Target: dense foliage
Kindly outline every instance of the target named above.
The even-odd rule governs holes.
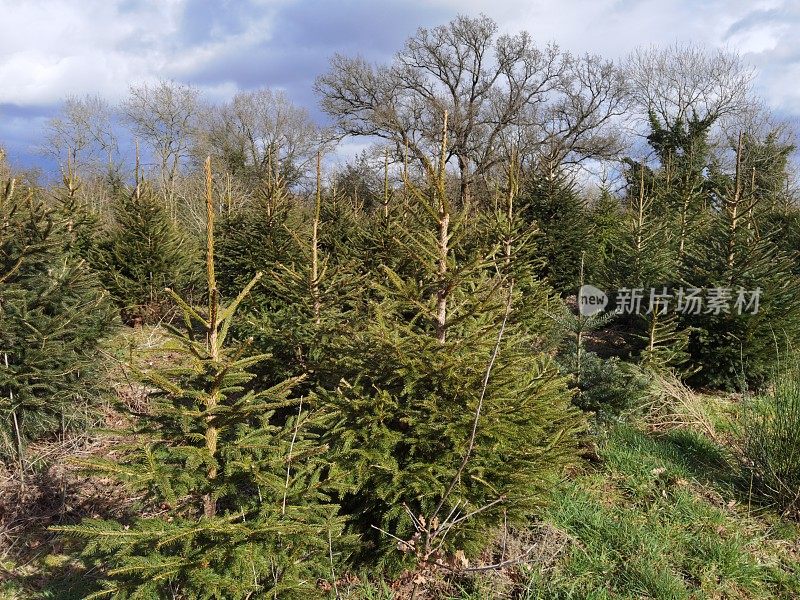
[[[215,599],[262,597],[307,598],[317,578],[327,573],[331,539],[341,544],[341,519],[336,518],[337,507],[330,501],[330,478],[336,478],[313,433],[315,414],[292,393],[298,379],[279,380],[264,389],[253,390],[248,369],[266,357],[248,352],[249,340],[230,346],[227,338],[236,309],[260,278],[260,272],[232,301],[222,304],[215,278],[212,199],[208,196],[207,310],[200,312],[170,289],[169,293],[183,310],[184,327],[171,329],[171,339],[164,349],[177,357],[175,365],[140,373],[141,380],[153,388],[148,412],[140,416],[130,433],[136,444],[119,447],[126,457],[122,464],[106,460],[88,461],[86,467],[125,483],[133,493],[143,493],[145,508],[164,507],[154,516],[134,516],[126,523],[89,519],[60,531],[87,541],[82,555],[88,567],[99,570],[100,590],[89,597],[145,598],[174,596]]]
[[[104,284],[119,307],[124,321],[128,323],[156,322],[169,313],[169,300],[164,288],[171,287],[183,293],[190,292],[196,276],[196,251],[190,238],[179,230],[179,226],[171,220],[163,202],[147,184],[137,183],[131,192],[119,187],[116,191],[118,198],[113,208],[113,224],[105,236],[100,239],[92,256],[93,263],[102,275]]]
[[[61,203],[47,204],[38,190],[20,185],[13,179],[0,183],[0,321],[0,452],[4,457],[15,456],[20,465],[25,463],[25,447],[28,442],[77,429],[82,430],[94,419],[97,407],[106,393],[102,379],[104,359],[98,352],[103,337],[109,333],[113,320],[113,311],[97,277],[80,255],[81,223]]]
[[[85,457],[83,469],[125,489],[132,500],[111,518],[66,516],[56,529],[71,540],[65,548],[97,598],[306,598],[324,595],[361,568],[415,578],[437,567],[459,572],[492,559],[491,539],[502,536],[499,564],[474,567],[478,571],[506,567],[506,538],[535,522],[584,453],[598,459],[596,432],[647,411],[663,416],[682,402],[644,397],[661,381],[686,389],[766,394],[749,408],[738,456],[753,493],[797,517],[798,395],[796,377],[783,382],[779,362],[800,343],[800,210],[792,186],[792,140],[750,101],[739,62],[675,49],[623,70],[595,56],[574,57],[553,45],[539,50],[528,35],[499,35],[491,19],[459,17],[444,27],[419,30],[388,66],[337,56],[316,86],[335,133],[382,141],[342,167],[331,167],[332,138],[283,95],[266,90],[239,93],[226,105],[201,107],[198,90],[172,82],[135,86],[121,109],[159,163],[143,177],[138,154],[132,183],[105,136],[81,130],[92,104],[71,100],[54,142],[68,154],[64,186],[17,185],[0,158],[0,456],[6,467],[27,474],[26,445],[85,430],[99,400],[121,380],[143,397],[107,411],[127,423],[101,455]],[[144,358],[131,350],[112,378],[102,369],[116,311],[126,328],[169,342]],[[109,151],[108,163],[79,180],[74,170],[91,137]],[[620,116],[634,118],[648,147],[626,146]],[[648,465],[631,497],[662,483]],[[559,519],[585,535],[569,514]]]

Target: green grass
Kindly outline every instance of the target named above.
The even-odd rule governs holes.
[[[572,546],[556,567],[547,573],[531,567],[522,598],[664,598],[800,598],[800,566],[787,550],[797,540],[798,530],[787,523],[775,528],[764,515],[748,515],[748,505],[736,500],[730,468],[723,452],[701,435],[688,431],[676,431],[657,439],[627,426],[619,425],[611,432],[602,449],[603,468],[579,477],[556,492],[546,518],[575,538]]]
[[[518,566],[501,574],[487,573],[436,585],[438,592],[421,594],[417,597],[480,600],[505,597],[523,600],[594,599],[734,599],[800,598],[800,527],[791,521],[780,518],[775,511],[751,501],[728,450],[719,444],[733,438],[742,414],[742,404],[727,397],[694,396],[691,411],[701,411],[719,443],[706,436],[709,427],[675,429],[661,436],[645,432],[648,423],[615,425],[599,438],[599,461],[586,465],[552,493],[550,504],[539,518],[560,533],[559,549],[550,559]],[[83,597],[81,573],[60,554],[51,554],[27,565],[0,564],[17,579],[0,583],[0,599],[57,598],[61,600]],[[389,600],[402,597],[377,573],[359,573],[360,583],[337,586],[341,600]],[[155,329],[126,330],[106,350],[121,360],[129,358],[133,348],[153,348],[161,335]],[[152,355],[138,353],[142,360],[153,360]]]
[[[506,591],[501,596],[498,577],[490,573],[451,582],[448,591],[423,597],[479,600],[506,597],[522,600],[601,599],[757,599],[800,598],[800,529],[790,521],[780,519],[774,512],[752,506],[736,484],[735,472],[725,451],[701,434],[684,428],[658,437],[627,425],[617,425],[601,440],[599,466],[587,467],[555,490],[543,520],[564,533],[569,541],[551,563],[521,565],[501,582]],[[389,600],[402,597],[375,574],[363,573],[358,584],[338,587],[341,600]],[[68,589],[69,569],[56,563],[42,567],[33,577],[51,582],[39,597],[66,598],[56,590]],[[0,588],[0,598],[30,598],[10,584]]]
[[[599,467],[587,468],[553,492],[552,500],[543,519],[572,539],[552,565],[524,564],[502,582],[506,588],[511,580],[513,591],[501,594],[495,578],[488,574],[453,582],[448,593],[425,597],[477,600],[505,597],[524,600],[593,599],[747,599],[800,598],[800,528],[768,511],[756,510],[740,492],[733,463],[726,451],[701,434],[684,428],[658,437],[624,424],[613,427],[601,442]],[[364,583],[347,589],[341,598],[389,600],[396,597],[383,585]]]

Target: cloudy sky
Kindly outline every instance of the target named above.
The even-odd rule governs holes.
[[[758,70],[757,91],[783,117],[800,118],[800,0],[217,0],[0,0],[0,143],[17,166],[47,165],[35,150],[41,143],[43,127],[66,95],[100,94],[113,102],[123,98],[130,84],[163,78],[195,83],[210,100],[223,100],[239,90],[267,86],[282,89],[321,119],[312,88],[314,78],[326,69],[328,58],[335,52],[359,54],[376,61],[388,60],[417,27],[445,23],[459,12],[472,15],[482,12],[495,19],[504,31],[528,30],[541,43],[556,41],[566,50],[598,53],[616,60],[640,45],[694,42],[737,50]]]

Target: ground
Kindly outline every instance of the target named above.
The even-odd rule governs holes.
[[[548,507],[533,519],[530,530],[499,532],[490,550],[478,561],[458,560],[458,575],[437,568],[406,574],[390,582],[368,573],[338,574],[335,588],[328,583],[327,593],[344,599],[437,598],[599,599],[650,598],[677,599],[800,598],[800,526],[757,502],[737,473],[736,434],[742,404],[738,397],[694,394],[670,380],[663,381],[650,407],[631,417],[595,426],[595,447],[552,494]],[[87,514],[113,514],[124,510],[130,500],[118,486],[82,474],[74,461],[88,454],[105,452],[105,436],[90,436],[42,445],[40,465],[22,481],[9,470],[0,483],[0,599],[54,598],[62,600],[82,597],[81,585],[87,578],[67,556],[60,540],[46,530],[49,524],[72,522]],[[108,350],[119,360],[149,360],[146,350],[158,344],[158,330],[123,331]],[[141,402],[141,391],[119,370],[118,393],[125,404]],[[110,404],[101,424],[113,431],[125,422]]]

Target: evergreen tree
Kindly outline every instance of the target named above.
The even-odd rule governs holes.
[[[760,386],[769,380],[779,353],[786,346],[792,347],[800,337],[800,301],[796,293],[798,281],[794,273],[794,257],[785,252],[769,238],[761,235],[756,221],[758,198],[747,194],[742,164],[742,143],[741,139],[737,151],[736,169],[720,197],[723,204],[697,254],[688,258],[686,281],[704,291],[705,306],[700,314],[687,314],[683,322],[694,327],[689,348],[694,366],[699,370],[690,380],[696,384],[731,389]],[[758,308],[751,304],[754,293],[758,294]]]
[[[283,380],[264,390],[251,389],[249,368],[266,357],[248,354],[249,341],[231,346],[226,343],[234,312],[261,276],[257,275],[228,305],[220,302],[214,266],[213,208],[210,164],[207,160],[207,311],[198,310],[174,292],[168,291],[183,311],[185,328],[170,328],[172,339],[166,350],[181,357],[179,363],[140,374],[147,385],[159,391],[151,395],[149,410],[137,416],[131,444],[122,446],[123,461],[97,460],[86,463],[91,470],[124,482],[132,491],[144,493],[146,507],[160,506],[164,509],[152,516],[132,517],[124,522],[88,519],[77,525],[55,529],[86,541],[82,556],[87,566],[99,572],[99,591],[88,597],[240,599],[249,598],[308,598],[315,595],[317,578],[330,574],[333,541],[338,539],[341,528],[334,504],[329,503],[326,476],[337,477],[336,471],[319,455],[322,449],[310,431],[317,416],[291,392],[299,379]],[[293,417],[281,419],[278,414],[290,407],[297,407]]]
[[[65,222],[66,238],[66,250],[77,256],[90,262],[97,247],[97,241],[100,235],[100,225],[97,215],[91,211],[79,197],[79,192],[83,184],[74,172],[70,163],[67,168],[66,172],[62,173],[62,186],[56,189],[54,195],[54,209]]]
[[[639,293],[643,299],[636,313],[620,315],[620,323],[631,335],[632,349],[647,367],[660,371],[680,367],[686,360],[687,332],[680,329],[676,316],[671,314],[674,291],[680,281],[680,248],[674,241],[680,230],[679,226],[673,226],[669,218],[663,218],[665,208],[658,209],[657,194],[646,185],[659,179],[645,165],[629,162],[629,192],[618,245],[607,265],[605,281],[609,291]]]
[[[546,261],[542,273],[560,294],[568,294],[574,287],[574,283],[577,279],[582,252],[587,250],[590,237],[590,223],[585,203],[580,197],[575,182],[562,170],[549,170],[542,172],[534,172],[525,190],[522,200],[527,219],[534,221],[542,234],[537,241],[538,250]]]
[[[363,299],[364,275],[360,272],[361,262],[353,252],[358,246],[356,238],[361,230],[358,209],[343,198],[337,198],[334,190],[329,198],[323,197],[321,163],[318,155],[317,166],[317,181],[312,214],[307,227],[292,233],[296,246],[297,258],[291,262],[282,262],[275,273],[275,289],[282,306],[271,314],[260,311],[255,314],[258,336],[267,337],[275,355],[275,369],[288,369],[308,375],[308,388],[335,386],[340,377],[338,370],[338,344],[341,336],[348,335],[351,327],[358,326]]]
[[[335,340],[348,326],[359,303],[364,278],[358,271],[352,244],[358,240],[349,239],[350,228],[341,226],[343,221],[352,218],[353,208],[340,198],[335,209],[325,206],[333,203],[334,198],[325,196],[319,169],[312,211],[293,213],[283,201],[254,227],[257,236],[245,236],[237,233],[243,222],[239,218],[227,224],[224,251],[226,271],[235,278],[252,271],[257,266],[269,272],[270,286],[257,285],[251,298],[243,305],[245,316],[236,327],[237,334],[254,338],[254,347],[271,356],[254,369],[259,377],[268,380],[302,374],[307,377],[299,388],[307,391],[318,385],[333,385],[339,379],[335,367]],[[287,198],[279,187],[273,198]],[[246,222],[258,221],[258,215],[250,214]],[[241,241],[241,247],[234,246],[233,241]]]
[[[519,323],[536,341],[536,348],[542,350],[553,350],[561,340],[562,332],[554,326],[550,315],[562,307],[563,302],[541,274],[546,267],[546,259],[542,257],[538,243],[543,237],[536,223],[525,218],[525,206],[520,206],[520,187],[522,171],[518,156],[515,150],[511,155],[507,169],[504,189],[498,189],[495,194],[494,210],[488,211],[464,224],[472,230],[465,237],[464,245],[469,246],[469,251],[457,254],[456,259],[462,262],[479,260],[488,254],[491,259],[488,270],[514,282],[520,296],[510,317],[514,323]]]
[[[623,236],[624,232],[625,216],[619,199],[612,194],[607,188],[603,187],[597,199],[591,207],[589,213],[589,233],[588,248],[586,252],[586,275],[589,282],[599,283],[603,281],[604,276],[613,260],[618,242]]]
[[[563,338],[557,357],[557,361],[562,372],[571,377],[571,384],[576,393],[573,400],[576,406],[586,411],[590,411],[600,418],[616,415],[636,402],[641,394],[645,379],[632,364],[620,361],[618,357],[602,358],[588,348],[587,340],[591,334],[603,329],[616,317],[613,312],[599,312],[592,314],[584,314],[585,307],[582,303],[581,294],[584,290],[583,261],[582,259],[578,291],[578,309],[576,314],[566,306],[562,306],[560,311],[550,313],[550,317],[555,321],[559,328]]]
[[[795,149],[794,145],[779,141],[779,131],[771,131],[762,141],[751,134],[742,135],[742,162],[741,171],[746,180],[743,184],[744,192],[753,204],[754,215],[749,215],[752,226],[756,227],[761,236],[770,239],[781,250],[795,258],[800,252],[800,213],[789,190],[790,168],[790,158]],[[794,274],[800,274],[800,261],[795,260]]]
[[[348,359],[346,375],[335,390],[320,392],[334,423],[324,436],[349,479],[350,491],[342,500],[354,527],[368,543],[363,553],[394,565],[409,559],[428,563],[461,548],[473,556],[486,545],[487,530],[504,522],[521,524],[543,500],[546,489],[576,453],[576,438],[584,423],[570,405],[570,393],[547,355],[531,353],[531,337],[509,317],[519,297],[505,277],[491,274],[485,260],[459,263],[457,250],[470,209],[455,210],[445,192],[444,152],[438,165],[425,164],[432,180],[428,194],[406,182],[413,195],[416,223],[401,234],[416,264],[413,276],[405,278],[387,268],[387,284],[375,283],[377,299],[366,322],[346,340],[341,352]]]
[[[290,263],[298,259],[300,253],[293,234],[305,220],[305,215],[296,210],[282,177],[273,176],[260,186],[256,201],[224,216],[218,226],[217,243],[219,282],[223,293],[233,294],[247,284],[258,271],[269,274],[275,271],[280,263]],[[242,307],[245,312],[256,306],[270,311],[279,308],[272,286],[263,281],[254,287]]]
[[[374,280],[385,280],[384,267],[389,267],[395,272],[406,274],[412,266],[402,242],[402,236],[398,234],[407,227],[411,217],[409,213],[406,189],[395,190],[390,186],[389,171],[389,157],[387,152],[384,159],[383,190],[373,203],[375,207],[372,211],[368,211],[357,223],[358,231],[348,230],[345,246],[350,248],[352,262],[357,265],[361,272]],[[340,233],[340,228],[330,227],[331,233]],[[405,162],[403,168],[405,173],[408,167]]]
[[[682,328],[679,316],[673,312],[669,312],[669,308],[654,307],[646,319],[646,330],[639,337],[643,345],[639,359],[642,366],[656,373],[664,373],[670,371],[674,371],[684,377],[690,374],[686,364],[690,357],[688,348],[691,329]]]
[[[79,226],[66,211],[47,207],[35,189],[17,189],[13,178],[0,188],[0,410],[2,417],[0,428],[0,452],[5,456],[16,455],[18,462],[25,465],[24,447],[28,441],[79,427],[86,427],[102,394],[102,359],[98,354],[98,346],[113,324],[113,313],[97,278],[81,257],[77,243]]]
[[[333,186],[337,193],[343,197],[350,199],[353,205],[364,211],[371,212],[382,204],[382,182],[370,164],[369,159],[366,152],[362,152],[351,162],[347,163],[342,170],[335,174]]]
[[[150,187],[142,182],[138,182],[132,193],[126,194],[123,190],[114,208],[114,224],[105,238],[101,240],[94,255],[93,264],[101,274],[104,284],[120,308],[123,320],[127,322],[154,322],[163,317],[169,311],[169,301],[164,289],[170,287],[185,293],[190,292],[196,278],[197,269],[196,250],[191,240],[177,229],[176,225],[170,218],[159,196],[152,191]]]
[[[606,277],[610,289],[631,288],[646,288],[657,287],[669,284],[677,279],[678,257],[674,240],[674,231],[666,219],[661,218],[653,189],[648,186],[648,180],[652,180],[652,172],[645,165],[629,162],[628,180],[629,184],[621,235],[618,241],[613,261],[609,266]]]
[[[791,197],[788,191],[790,176],[790,166],[791,156],[796,149],[795,145],[781,140],[780,131],[776,129],[771,131],[762,139],[751,133],[743,133],[741,143],[741,171],[743,192],[755,201],[755,207],[762,213],[784,210],[791,205]]]
[[[792,270],[795,275],[800,275],[800,226],[800,209],[796,205],[779,206],[759,214],[757,226],[762,237],[768,239],[781,251],[793,259],[794,266]]]

